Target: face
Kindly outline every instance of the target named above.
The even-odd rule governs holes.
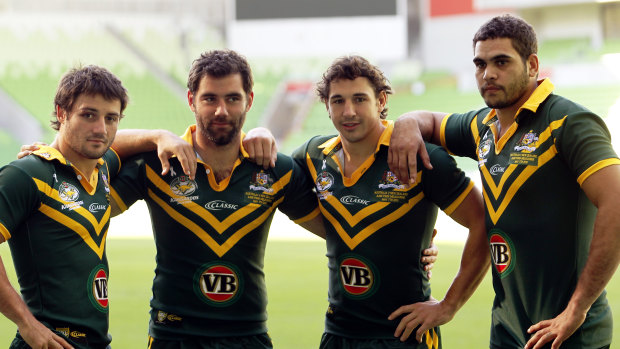
[[[537,60],[535,55],[531,55],[525,63],[512,45],[510,38],[496,38],[477,42],[474,51],[474,63],[476,67],[475,75],[480,93],[487,105],[492,108],[499,109],[509,108],[523,103],[529,96],[529,86],[531,81],[536,79],[537,67]]]
[[[354,80],[342,79],[332,81],[329,86],[329,95],[326,104],[327,109],[334,125],[343,139],[350,143],[369,141],[375,142],[382,131],[380,115],[387,101],[387,95],[383,92],[377,97],[373,88],[369,80],[364,77],[358,77]]]
[[[238,136],[245,120],[245,116],[251,106],[253,98],[253,93],[247,95],[243,89],[243,85],[241,75],[237,73],[220,78],[216,78],[205,76],[201,79],[198,89],[195,94],[188,92],[188,101],[191,109],[195,114],[197,125],[197,132],[216,145],[226,145],[230,143]]]
[[[80,95],[74,103],[73,110],[69,112],[59,108],[57,110],[58,119],[61,123],[59,134],[60,141],[67,145],[70,151],[77,156],[87,159],[98,159],[108,150],[112,143],[116,134],[118,125],[121,115],[121,104],[120,100],[106,100],[102,95]]]

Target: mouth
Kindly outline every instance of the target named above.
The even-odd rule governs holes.
[[[488,86],[483,86],[482,91],[485,92],[492,92],[490,93],[501,91],[502,89],[501,87],[494,85],[486,85]]]
[[[351,130],[355,128],[360,124],[356,122],[348,122],[346,123],[342,123],[342,127],[346,130]]]

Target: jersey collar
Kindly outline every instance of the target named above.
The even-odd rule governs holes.
[[[515,115],[515,121],[520,114],[522,110],[526,109],[531,111],[534,113],[536,112],[541,103],[545,101],[549,95],[553,92],[554,86],[547,77],[546,78],[538,81],[538,86],[524,104],[520,107]],[[481,121],[486,125],[495,122],[497,118],[495,109],[492,109],[486,117]]]
[[[393,131],[394,123],[392,120],[386,120],[382,119],[380,121],[385,127],[375,149],[375,153],[377,153],[382,145],[389,146],[390,139]],[[331,153],[340,149],[342,140],[339,134],[338,136],[331,138],[317,147],[322,149],[323,154],[327,155]]]
[[[184,140],[194,147],[194,145],[192,135],[196,130],[196,124],[193,124],[188,127],[185,132],[181,137]],[[249,155],[243,146],[243,139],[245,138],[245,134],[242,130],[241,132],[240,147],[240,158],[249,158]],[[198,153],[196,151],[196,154],[197,158],[201,161],[203,161],[200,157]]]
[[[45,160],[49,161],[58,160],[61,164],[65,165],[72,166],[70,162],[65,158],[59,150],[50,146],[42,146],[40,145],[38,150],[32,152],[32,154],[37,156]],[[104,164],[104,161],[101,157],[96,164],[97,168]]]

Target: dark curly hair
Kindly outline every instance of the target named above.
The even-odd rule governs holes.
[[[219,78],[232,74],[239,73],[242,79],[244,91],[249,95],[252,91],[253,87],[253,80],[251,68],[245,57],[232,50],[212,50],[201,54],[199,58],[194,61],[190,70],[187,85],[189,90],[193,95],[197,91],[202,78],[207,75],[212,77]]]
[[[64,110],[71,111],[78,97],[82,95],[101,95],[107,101],[118,100],[121,102],[121,118],[123,117],[122,113],[125,109],[129,100],[127,91],[117,77],[105,68],[93,65],[87,65],[89,66],[73,68],[62,77],[59,83],[54,101],[55,108],[52,114],[51,127],[55,130],[59,130],[60,124],[57,118],[56,106]]]
[[[330,83],[335,80],[344,79],[354,80],[358,77],[364,77],[369,80],[375,92],[375,96],[379,96],[380,92],[384,91],[387,94],[391,94],[392,90],[388,81],[380,69],[369,63],[364,57],[354,55],[341,57],[334,61],[323,75],[322,80],[318,82],[316,90],[318,95],[324,104],[328,101],[330,89]],[[387,106],[381,111],[381,118],[384,119],[387,117]]]
[[[524,62],[526,61],[531,54],[537,54],[537,38],[533,27],[524,20],[518,17],[508,14],[504,14],[491,19],[481,26],[474,36],[473,41],[474,50],[477,42],[490,39],[507,38],[511,39],[512,45],[519,54]]]

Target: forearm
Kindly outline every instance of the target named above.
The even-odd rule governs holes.
[[[8,278],[2,259],[0,257],[0,312],[7,318],[15,323],[19,327],[31,320],[35,318],[34,317],[22,299],[12,286]]]
[[[152,151],[157,149],[158,142],[164,135],[175,136],[171,131],[159,129],[155,130],[137,129],[126,129],[124,130],[119,130],[116,135],[112,148],[116,151],[120,158],[123,159],[142,152]]]
[[[442,301],[451,311],[453,315],[462,307],[473,294],[484,278],[490,266],[490,256],[486,239],[486,234],[483,227],[477,231],[470,230],[463,252],[459,271],[456,276]]]
[[[599,208],[596,219],[587,263],[581,273],[575,290],[568,304],[567,309],[577,313],[581,313],[585,314],[604,289],[614,274],[620,262],[620,218],[617,213],[617,207],[612,207],[612,205],[599,206]]]

